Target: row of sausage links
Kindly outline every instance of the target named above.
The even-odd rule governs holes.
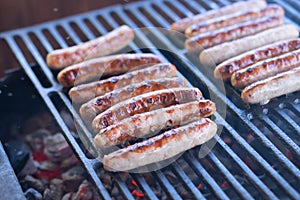
[[[243,22],[222,28],[216,30],[211,32],[207,32],[199,34],[187,39],[185,43],[185,46],[188,52],[199,53],[205,49],[227,42],[228,42],[242,38],[251,35],[261,32],[265,30],[279,26],[283,24],[283,17],[284,13],[282,8],[278,6],[278,10],[277,15],[266,16],[248,21]]]

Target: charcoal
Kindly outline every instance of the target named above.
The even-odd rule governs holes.
[[[74,167],[70,169],[64,173],[62,175],[62,179],[64,182],[65,187],[66,191],[76,191],[80,184],[86,177],[87,176],[86,171],[82,167],[77,165],[77,166]]]
[[[42,193],[44,191],[45,187],[45,186],[41,180],[37,179],[30,175],[26,175],[22,181],[22,184],[29,188],[32,188]]]
[[[45,190],[44,193],[44,199],[47,200],[54,200],[61,199],[64,191],[63,188],[63,181],[60,179],[52,179],[50,183],[50,187]]]

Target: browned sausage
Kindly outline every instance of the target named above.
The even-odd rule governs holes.
[[[186,40],[185,45],[188,52],[193,52],[198,53],[207,48],[220,44],[241,38],[247,36],[257,33],[270,28],[278,26],[283,24],[283,16],[273,16],[269,17],[264,17],[259,19],[241,23],[217,30],[213,32],[204,33],[190,38]]]
[[[70,66],[69,66],[64,69],[58,74],[57,78],[60,84],[66,87],[80,84],[88,81],[92,81],[99,80],[103,76],[109,76],[124,73],[137,68],[141,68],[160,63],[163,61],[160,57],[153,54],[119,54],[121,55],[116,55],[97,58],[86,61]]]
[[[186,87],[186,82],[184,79],[177,77],[174,78],[166,78],[146,81],[139,83],[134,84],[118,89],[101,96],[97,97],[82,105],[80,109],[80,114],[84,121],[88,122],[92,121],[95,117],[97,115],[104,111],[110,107],[120,102],[135,96],[149,92],[157,90],[165,89],[169,88]]]
[[[241,12],[235,13],[217,18],[215,18],[196,24],[194,24],[186,29],[185,33],[187,37],[191,37],[202,33],[215,31],[215,30],[229,26],[240,23],[248,21],[257,19],[263,17],[277,15],[283,16],[284,15],[284,11],[281,6],[275,5],[270,5],[266,7],[257,10],[249,10]]]
[[[300,90],[300,67],[298,67],[293,69],[286,72],[281,73],[263,80],[256,82],[246,87],[242,92],[241,96],[244,102],[247,103],[253,104],[260,103],[265,103],[271,99],[279,96]]]
[[[138,83],[147,80],[157,79],[176,76],[176,67],[169,63],[161,63],[163,64],[158,64],[154,66],[134,71],[121,75],[112,77],[107,79],[94,82],[73,87],[69,92],[70,97],[74,103],[84,103],[96,97],[112,91],[119,88],[135,83]]]
[[[284,54],[280,56],[268,59],[264,61],[261,61],[253,65],[251,65],[243,69],[241,69],[233,73],[231,80],[232,85],[237,88],[243,88],[248,85],[255,82],[277,74],[278,73],[290,70],[291,69],[300,66],[300,50],[297,50],[292,52]]]
[[[171,25],[171,30],[176,31],[183,33],[187,28],[193,24],[198,24],[196,23],[204,22],[207,20],[238,12],[246,11],[250,8],[252,9],[256,9],[261,8],[266,6],[266,1],[262,0],[251,0],[247,1],[243,1],[232,4],[218,9],[210,10],[206,12],[189,17],[181,19],[175,22]]]
[[[98,133],[94,139],[95,144],[99,148],[107,148],[113,146],[118,145],[130,140],[143,137],[148,135],[157,133],[161,130],[171,128],[178,125],[184,125],[188,123],[192,122],[211,115],[215,112],[216,108],[214,103],[208,100],[200,100],[178,105],[168,107],[140,114],[137,114],[131,117],[127,118],[116,124],[103,129]]]
[[[287,24],[260,32],[256,34],[244,37],[240,39],[224,43],[204,50],[200,54],[199,58],[202,64],[208,66],[215,66],[220,63],[228,59],[253,49],[276,42],[287,39],[296,38],[300,35],[297,27],[291,24]]]
[[[240,69],[242,69],[263,60],[281,55],[295,50],[300,49],[300,41],[299,37],[294,39],[280,41],[276,43],[258,48],[247,52],[240,55],[232,58],[223,62],[223,63],[219,64],[214,71],[214,76],[218,79],[229,80],[234,72]]]
[[[155,91],[140,95],[119,103],[113,106],[107,110],[96,116],[92,123],[92,128],[97,134],[100,130],[117,123],[122,120],[126,118],[134,115],[169,106],[188,102],[202,99],[202,94],[199,89],[195,88],[175,88],[173,89],[167,89]]]
[[[128,43],[132,41],[134,37],[134,33],[132,29],[125,25],[124,25],[110,32],[105,35],[89,41],[87,42],[63,49],[54,50],[47,55],[46,60],[49,67],[53,69],[61,69],[67,66],[84,61],[85,60],[102,56],[105,56],[115,52],[125,47]]]
[[[217,132],[217,125],[212,121],[206,118],[197,121],[181,127],[168,131],[139,143],[136,143],[125,148],[116,151],[104,156],[103,161],[104,169],[111,171],[126,171],[143,166],[148,164],[158,162],[170,158],[180,153],[192,148],[196,146],[204,143],[211,139]]]

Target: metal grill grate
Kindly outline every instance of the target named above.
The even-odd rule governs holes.
[[[136,181],[139,187],[149,199],[159,199],[153,188],[159,186],[163,188],[163,192],[173,199],[195,198],[200,199],[210,198],[231,199],[255,199],[263,197],[267,199],[279,199],[285,197],[300,199],[299,189],[300,181],[300,146],[300,92],[294,93],[285,97],[281,97],[266,106],[248,106],[242,103],[238,93],[230,85],[226,85],[226,97],[221,91],[207,71],[203,69],[196,59],[188,55],[185,49],[173,41],[161,31],[154,28],[145,33],[138,28],[135,40],[127,50],[137,52],[145,51],[160,55],[177,66],[179,70],[193,85],[203,89],[207,87],[219,102],[227,105],[227,115],[225,120],[218,113],[214,116],[219,126],[223,128],[222,134],[213,138],[218,142],[213,150],[203,159],[199,159],[196,154],[197,150],[187,151],[178,161],[163,169],[147,174],[129,174],[130,177]],[[78,114],[74,109],[63,88],[57,83],[56,78],[57,72],[50,71],[45,62],[46,54],[57,48],[64,48],[102,35],[122,24],[127,24],[133,28],[159,26],[157,27],[169,28],[170,23],[184,17],[210,9],[229,4],[228,0],[210,1],[145,1],[133,3],[123,7],[118,5],[75,16],[22,29],[1,33],[0,38],[6,42],[11,49],[17,60],[33,83],[60,126],[66,138],[75,151],[95,183],[104,199],[110,199],[111,195],[96,172],[101,166],[98,160],[88,157],[82,149],[59,113],[59,109],[66,109],[74,116],[74,120],[84,129]],[[274,1],[283,6],[286,11],[286,22],[293,22],[299,26],[300,20],[298,13],[300,3],[296,1]],[[128,199],[135,199],[122,177],[122,173],[110,173],[122,194]],[[168,175],[167,171],[172,171],[181,184],[174,184]],[[152,177],[156,181],[150,184],[147,177]],[[154,48],[157,44],[163,46],[165,50]],[[147,49],[139,49],[144,46],[154,47]],[[192,176],[197,176],[196,181]],[[180,192],[182,187],[185,192]]]

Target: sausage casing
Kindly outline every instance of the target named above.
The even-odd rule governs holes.
[[[145,81],[127,86],[113,91],[105,94],[101,96],[97,97],[82,105],[80,109],[80,114],[84,121],[92,121],[95,117],[97,115],[104,111],[110,107],[120,102],[135,96],[149,92],[157,90],[166,89],[168,88],[185,87],[187,82],[183,79],[178,77],[173,78],[166,78],[154,80]]]
[[[214,18],[219,17],[237,12],[240,12],[249,10],[249,8],[255,9],[256,8],[261,8],[266,6],[266,1],[264,0],[251,0],[247,1],[243,1],[232,4],[218,9],[210,10],[206,12],[189,17],[181,19],[171,24],[171,30],[183,33],[187,28],[193,24],[196,24]]]
[[[95,144],[99,148],[107,148],[113,146],[118,145],[130,140],[143,137],[147,135],[158,133],[160,130],[171,128],[178,125],[184,125],[188,123],[192,122],[211,115],[215,112],[216,108],[214,103],[208,100],[200,100],[178,105],[176,105],[136,115],[125,119],[118,123],[101,130],[94,139]]]
[[[229,80],[232,74],[236,71],[247,67],[258,62],[263,60],[281,55],[295,50],[300,49],[300,41],[299,37],[294,39],[286,40],[277,42],[273,44],[264,46],[247,52],[237,56],[225,61],[220,64],[215,68],[214,73],[215,78],[219,79],[223,79],[224,81]]]
[[[136,143],[125,148],[116,151],[104,156],[103,161],[104,169],[111,171],[126,171],[146,165],[152,163],[157,162],[173,157],[178,154],[192,148],[196,146],[204,143],[211,139],[217,132],[217,126],[214,122],[206,118],[204,118],[189,124],[163,133],[154,137],[148,139],[142,142]]]
[[[300,90],[300,67],[298,67],[285,72],[284,72],[260,81],[254,83],[244,88],[241,94],[242,100],[246,103],[254,104],[259,103],[264,103],[275,97],[281,96],[282,95]]]
[[[119,55],[115,55],[97,58],[89,60],[76,64],[67,67],[58,73],[57,78],[60,84],[66,87],[80,84],[88,81],[92,81],[99,80],[103,76],[109,76],[124,73],[129,71],[133,69],[145,67],[155,64],[161,63],[163,61],[160,57],[153,54],[121,54]]]
[[[275,27],[283,24],[283,16],[275,16],[265,17],[241,23],[227,27],[219,29],[218,30],[197,35],[187,39],[185,43],[185,46],[188,52],[193,52],[198,53],[205,49],[227,42],[257,33],[267,29]]]
[[[248,21],[257,19],[263,17],[277,15],[282,16],[284,15],[284,11],[281,6],[275,5],[270,5],[264,8],[252,10],[248,10],[243,12],[233,13],[233,14],[220,17],[211,19],[201,23],[191,25],[191,26],[186,29],[185,34],[187,37],[191,37],[197,35],[207,32],[215,31],[215,30],[229,26],[240,23]]]
[[[277,27],[263,31],[254,35],[249,36],[236,40],[229,42],[224,43],[204,50],[200,54],[199,58],[202,64],[208,66],[214,66],[228,59],[253,49],[269,44],[283,40],[294,38],[297,38],[299,35],[298,29],[294,25],[288,24]]]
[[[92,123],[92,128],[97,134],[100,130],[117,123],[122,120],[126,118],[134,115],[169,106],[187,102],[194,101],[202,99],[202,94],[199,89],[195,88],[175,88],[173,89],[167,89],[151,92],[134,97],[127,100],[119,103],[113,106],[107,110],[96,116]]]
[[[84,43],[79,44],[74,46],[62,49],[55,50],[49,53],[46,58],[46,61],[49,67],[53,69],[61,69],[67,66],[84,61],[85,60],[102,56],[106,56],[123,48],[127,45],[132,41],[134,37],[134,33],[132,29],[125,25],[124,25],[110,32],[105,35],[89,41]]]
[[[73,103],[84,103],[96,97],[112,91],[126,86],[135,83],[139,83],[146,80],[158,79],[162,78],[171,77],[175,77],[177,71],[175,66],[169,63],[162,63],[146,68],[130,72],[122,75],[116,76],[106,79],[95,82],[84,84],[70,88],[69,95]]]
[[[243,69],[241,69],[233,73],[231,79],[231,83],[234,87],[239,88],[243,88],[248,85],[255,82],[266,78],[291,69],[300,66],[300,50],[295,50],[297,51],[290,52],[277,57],[271,58],[257,63],[253,65],[251,65]]]

